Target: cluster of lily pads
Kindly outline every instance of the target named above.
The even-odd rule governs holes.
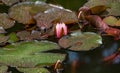
[[[66,9],[61,6],[46,3],[44,0],[40,1],[32,0],[0,0],[0,5],[4,6],[8,6],[8,8],[7,13],[0,13],[0,64],[0,73],[7,73],[9,67],[15,67],[19,72],[26,73],[49,73],[49,71],[45,68],[43,67],[48,66],[50,66],[55,65],[53,69],[57,72],[57,69],[60,69],[56,67],[57,63],[55,63],[59,61],[63,62],[66,58],[66,54],[61,53],[62,48],[72,51],[90,51],[96,48],[97,48],[103,44],[103,39],[100,33],[90,32],[81,32],[81,30],[80,30],[84,25],[80,23],[79,16],[78,18],[77,12],[72,11],[68,9]],[[111,27],[115,26],[120,26],[120,21],[119,17],[120,15],[118,9],[120,9],[119,0],[118,1],[108,0],[103,1],[95,0],[90,0],[83,6],[90,7],[92,12],[94,15],[102,14],[98,16],[104,17],[102,20]],[[50,52],[54,50],[58,53]],[[106,15],[106,11],[104,14],[105,9],[108,13]],[[61,27],[62,24],[64,24],[64,27]],[[99,5],[101,5],[103,6],[99,8]],[[58,37],[60,38],[56,38],[56,34]],[[98,7],[96,7],[94,6],[98,6]],[[65,29],[63,28],[66,27]],[[64,34],[65,36],[62,35]]]

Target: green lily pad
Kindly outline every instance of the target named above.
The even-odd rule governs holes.
[[[13,25],[14,27],[15,21],[13,20],[11,20],[9,16],[5,13],[0,13],[0,27],[3,27],[4,29],[11,28]]]
[[[61,38],[59,41],[59,45],[65,48],[70,47],[69,49],[71,50],[78,51],[87,51],[95,48],[102,44],[102,40],[101,36],[95,33],[91,32],[85,32],[83,33],[79,32],[75,32],[70,35],[71,36]]]
[[[6,46],[5,47],[0,49],[0,64],[4,65],[8,65],[18,67],[34,67],[38,65],[41,66],[51,65],[57,61],[58,60],[59,60],[63,61],[65,57],[65,54],[49,53],[43,53],[43,51],[46,51],[54,49],[59,49],[60,47],[55,43],[47,41],[32,41],[30,42],[25,42],[17,43]]]
[[[19,40],[17,36],[16,37],[16,33],[11,33],[9,34],[9,38],[8,42],[10,43],[17,42]]]
[[[8,67],[6,66],[0,66],[0,73],[7,73],[7,71]]]
[[[103,20],[105,23],[111,26],[115,26],[116,22],[118,21],[116,17],[112,16],[107,16],[109,17],[105,17]]]
[[[49,73],[49,71],[47,69],[43,68],[17,68],[20,72],[29,73]]]

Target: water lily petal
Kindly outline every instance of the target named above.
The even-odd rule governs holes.
[[[60,38],[62,30],[61,24],[57,23],[56,26],[56,34],[57,38]]]
[[[67,35],[67,26],[63,23],[61,23],[62,28],[63,30],[63,34],[66,35]]]

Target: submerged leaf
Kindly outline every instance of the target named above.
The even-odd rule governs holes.
[[[64,60],[65,56],[64,54],[48,53],[43,53],[43,51],[47,51],[49,50],[56,49],[60,48],[57,44],[52,42],[46,41],[33,41],[29,42],[24,42],[12,44],[0,49],[0,64],[5,65],[13,66],[18,67],[34,67],[38,65],[41,66],[51,65],[57,61],[59,58],[62,62]]]
[[[49,73],[47,69],[43,68],[17,68],[20,72],[29,73]]]
[[[15,21],[10,19],[10,17],[5,13],[0,13],[0,27],[3,27],[4,29],[11,28],[13,26],[14,26]]]
[[[86,32],[82,33],[78,32],[75,32],[71,34],[71,36],[61,38],[59,41],[59,45],[65,48],[70,47],[69,49],[71,50],[78,51],[87,51],[93,49],[97,47],[101,44],[102,44],[102,39],[100,35],[90,32]]]

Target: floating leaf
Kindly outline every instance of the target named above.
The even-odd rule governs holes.
[[[20,2],[30,1],[33,2],[37,1],[41,1],[45,2],[47,0],[2,0],[0,1],[8,6],[10,6]]]
[[[37,25],[42,25],[42,23],[45,27],[45,24],[47,28],[47,26],[50,27],[51,25],[52,24],[48,24],[46,23],[58,22],[62,21],[63,22],[72,23],[77,21],[77,17],[75,13],[67,9],[65,9],[62,7],[56,5],[48,4],[47,4],[43,2],[22,2],[24,3],[20,3],[15,5],[10,8],[9,12],[9,16],[14,19],[18,21],[20,23],[26,24],[30,24],[35,23],[34,18],[33,20],[33,16],[35,16],[35,18],[37,21]]]
[[[9,6],[10,6],[20,1],[18,0],[2,0],[3,3]]]
[[[16,33],[11,33],[9,34],[9,38],[8,42],[11,43],[15,42],[19,40],[17,36],[16,37]]]
[[[109,17],[105,17],[103,20],[105,23],[111,26],[115,26],[117,21],[118,21],[116,17],[112,16],[107,16]]]
[[[17,68],[20,72],[29,73],[49,73],[47,69],[43,68]]]
[[[37,39],[41,39],[41,33],[38,31],[32,30],[32,32],[26,31],[21,31],[17,33],[17,35],[20,39],[21,40],[27,40],[28,41]]]
[[[6,66],[0,66],[0,73],[7,73],[7,71],[8,67]]]
[[[39,12],[43,12],[47,9],[51,7],[47,4],[42,2],[37,2],[39,3],[35,2],[23,2],[18,4],[17,4],[13,6],[9,9],[9,16],[14,19],[18,21],[20,23],[27,24],[31,24],[36,22],[33,20],[33,16],[37,13]]]
[[[90,7],[91,8],[96,6],[103,5],[111,8],[107,9],[108,13],[106,14],[106,13],[102,15],[106,15],[105,16],[108,15],[120,16],[120,0],[89,0],[84,6]]]
[[[110,6],[111,3],[115,2],[119,2],[119,0],[89,0],[86,4],[85,2],[85,6],[90,7],[90,8],[93,7],[101,5]]]
[[[2,27],[0,27],[0,35],[2,33],[6,33],[5,29]]]
[[[62,61],[64,60],[65,56],[64,54],[50,53],[43,53],[43,51],[47,51],[49,50],[56,49],[60,48],[57,44],[52,42],[46,41],[33,41],[29,42],[24,42],[12,44],[0,49],[0,64],[5,65],[13,66],[18,67],[34,67],[38,65],[41,66],[51,65],[57,61],[58,59]]]
[[[100,6],[97,6],[90,8],[92,14],[100,14],[104,12],[108,7],[109,9],[109,7],[102,5],[98,5]]]
[[[108,13],[109,11],[108,15],[120,16],[120,0],[119,1],[118,3],[117,0],[116,1],[117,2],[113,2],[111,5],[111,9],[108,9]]]
[[[71,34],[71,36],[61,38],[59,41],[59,45],[65,48],[70,47],[69,49],[71,50],[78,51],[87,51],[93,49],[97,47],[101,44],[102,44],[102,39],[100,35],[90,32],[86,32],[82,33],[78,32],[75,32]]]
[[[14,26],[15,21],[11,20],[6,13],[0,13],[0,27],[3,27],[4,29],[11,28],[13,26]]]
[[[0,34],[0,45],[2,43],[6,43],[9,38],[9,37],[2,34]]]
[[[74,23],[78,21],[77,17],[75,13],[67,9],[60,8],[56,7],[51,8],[47,9],[44,13],[39,13],[35,16],[34,17],[36,21],[37,19],[37,26],[40,27],[45,27],[47,29],[51,27],[52,25],[57,23],[64,22],[65,24],[69,24]]]
[[[19,39],[22,40],[30,40],[32,39],[28,36],[30,36],[30,32],[28,31],[21,31],[17,33],[17,37],[21,38]]]
[[[116,26],[120,26],[120,18],[115,24]]]

